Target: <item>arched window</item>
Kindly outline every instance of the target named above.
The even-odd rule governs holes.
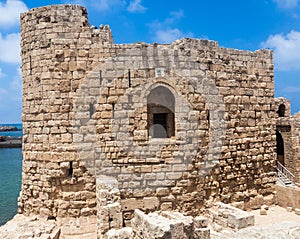
[[[280,104],[278,108],[278,111],[277,112],[279,117],[285,117],[285,109],[286,111],[285,106],[284,104]]]
[[[173,93],[167,88],[163,86],[158,86],[151,91],[147,98],[147,114],[148,120],[147,118],[149,136],[156,138],[169,138],[175,135],[175,125],[174,121],[175,99]]]
[[[283,166],[284,164],[284,142],[281,134],[277,131],[276,132],[276,133],[277,149],[276,147],[277,155],[277,159]]]

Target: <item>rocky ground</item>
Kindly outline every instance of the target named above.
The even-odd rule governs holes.
[[[239,230],[235,232],[234,231],[224,230],[221,232],[211,231],[211,239],[300,239],[300,215],[296,215],[295,212],[289,212],[284,208],[277,206],[272,206],[267,211],[267,215],[260,215],[260,210],[255,210],[251,212],[255,217],[255,224],[254,226]]]
[[[9,222],[0,228],[0,239],[31,239],[35,238],[48,239],[96,239],[96,218],[94,217],[73,219],[67,218],[56,221],[52,220],[46,220],[35,217],[26,217],[22,215],[17,215]],[[278,206],[272,206],[267,211],[267,215],[260,215],[260,210],[255,210],[251,212],[255,217],[255,225],[247,228],[236,231],[226,228],[216,231],[214,226],[210,224],[211,230],[211,239],[300,239],[300,215],[296,215],[295,212],[289,212],[285,209]]]
[[[42,218],[32,217],[26,217],[22,215],[18,214],[10,221],[1,227],[0,228],[0,238],[3,239],[96,239],[96,217],[84,217],[75,219],[73,218],[66,218],[55,221],[56,220],[47,220]]]

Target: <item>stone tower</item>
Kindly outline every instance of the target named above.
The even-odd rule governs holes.
[[[86,8],[74,5],[55,5],[31,10],[21,15],[21,33],[23,88],[23,126],[24,130],[22,191],[19,201],[19,212],[26,214],[39,214],[51,218],[69,216],[75,217],[92,215],[98,213],[100,228],[119,227],[127,224],[136,208],[148,211],[161,210],[178,210],[195,216],[209,201],[237,202],[245,208],[254,208],[274,200],[273,187],[276,180],[275,163],[275,144],[276,146],[273,65],[272,51],[260,50],[253,52],[222,48],[216,42],[196,39],[181,39],[169,45],[139,43],[133,44],[114,44],[109,27],[91,28],[88,22]]]
[[[20,211],[26,214],[33,213],[46,215],[50,217],[54,217],[67,215],[76,216],[94,214],[96,205],[95,188],[95,179],[86,170],[80,162],[73,146],[72,123],[72,117],[73,97],[82,79],[91,67],[92,55],[91,43],[100,47],[104,44],[112,44],[112,37],[109,29],[104,29],[91,31],[87,18],[87,13],[84,7],[72,5],[60,5],[33,9],[21,16],[21,35],[23,87],[23,120],[24,132],[23,155],[24,156],[22,193],[19,206]]]

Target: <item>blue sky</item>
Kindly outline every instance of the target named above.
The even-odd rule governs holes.
[[[218,41],[220,46],[245,50],[256,50],[262,48],[274,49],[275,58],[275,95],[290,98],[292,106],[292,114],[300,110],[300,0],[249,0],[245,1],[239,0],[215,0],[205,1],[193,0],[105,0],[42,0],[38,1],[28,0],[0,0],[0,123],[12,123],[21,122],[21,80],[19,48],[20,37],[19,32],[19,14],[29,9],[52,4],[72,3],[87,6],[90,24],[96,26],[101,24],[110,25],[116,43],[150,42],[169,43],[179,38],[188,37],[203,38]]]

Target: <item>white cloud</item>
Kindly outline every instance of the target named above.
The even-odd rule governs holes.
[[[193,37],[193,34],[190,32],[186,33],[181,30],[177,27],[173,27],[184,15],[183,10],[178,10],[180,11],[176,11],[170,12],[169,17],[164,20],[160,22],[159,21],[155,21],[148,25],[151,27],[154,36],[153,40],[160,43],[170,43],[178,39],[185,37]]]
[[[129,6],[127,8],[128,11],[131,12],[143,12],[147,9],[145,7],[141,5],[141,0],[132,0],[131,2],[130,0]]]
[[[111,11],[118,10],[120,8],[124,7],[126,5],[126,1],[124,0],[101,0],[97,1],[90,1],[91,6],[93,6],[97,8],[98,10],[103,11]]]
[[[126,0],[63,0],[62,2],[66,4],[78,4],[84,6],[85,6],[88,8],[94,8],[94,10],[97,10],[103,12],[114,11],[118,10],[122,8],[125,8],[126,4]]]
[[[298,3],[299,0],[273,0],[278,6],[278,7],[286,9],[290,9],[295,8],[297,7]]]
[[[174,11],[170,12],[170,17],[166,19],[166,21],[165,22],[170,24],[176,21],[176,20],[180,20],[184,15],[184,14],[183,10],[177,10],[179,11]]]
[[[7,34],[4,38],[0,32],[0,53],[1,51],[0,57],[0,61],[8,63],[20,63],[20,34],[18,33]]]
[[[0,78],[3,78],[5,75],[0,67]]]
[[[15,91],[17,92],[21,92],[22,86],[22,74],[21,69],[19,66],[16,70],[17,73],[13,79],[14,80],[10,82],[10,88]]]
[[[178,39],[180,39],[184,37],[193,37],[193,34],[191,33],[184,33],[178,29],[176,28],[171,28],[164,30],[160,30],[156,31],[156,38],[158,42],[163,43],[169,43],[174,41]]]
[[[28,9],[26,5],[23,1],[17,0],[8,0],[5,2],[0,2],[0,27],[6,28],[9,27],[16,25],[18,25],[20,20],[20,13],[27,11]]]
[[[296,93],[300,92],[300,87],[296,86],[291,86],[283,88],[283,90],[281,91],[288,93]]]
[[[280,70],[300,70],[300,32],[293,30],[286,34],[287,35],[281,34],[271,35],[266,41],[262,43],[262,47],[267,48],[273,49],[274,51],[275,63],[276,67]]]
[[[0,96],[4,96],[5,94],[5,97],[8,93],[6,89],[2,88],[0,88]]]

